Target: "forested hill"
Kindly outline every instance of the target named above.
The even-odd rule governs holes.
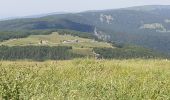
[[[169,56],[167,56],[161,53],[153,51],[154,50],[144,48],[137,46],[119,44],[109,41],[111,42],[106,42],[97,38],[95,35],[88,33],[81,32],[70,30],[59,30],[55,32],[47,31],[48,30],[44,31],[40,30],[42,31],[36,31],[31,34],[35,33],[34,35],[28,35],[24,37],[20,37],[6,40],[2,40],[0,43],[0,59],[3,60],[21,60],[25,59],[42,61],[47,60],[65,60],[85,57],[85,58],[108,59],[131,59],[135,58],[146,59],[169,59]],[[41,33],[39,32],[44,32],[43,35],[37,34],[37,33]]]
[[[66,29],[75,30],[83,32],[93,32],[94,30],[94,26],[89,25],[85,24],[77,23],[79,22],[74,22],[70,20],[62,18],[58,18],[54,20],[49,18],[45,19],[37,18],[38,19],[34,18],[27,18],[23,19],[20,19],[4,21],[0,21],[0,29],[1,33],[3,31],[23,31],[40,30],[61,29]]]
[[[13,20],[3,21],[0,22],[0,31],[32,30],[36,30],[53,29],[70,29],[79,31],[83,32],[87,32],[94,33],[100,38],[107,40],[123,43],[133,44],[149,48],[170,54],[170,20],[170,6],[162,6],[157,5],[153,6],[146,6],[134,7],[119,9],[110,10],[94,11],[90,11],[79,13],[58,14],[45,16],[46,17],[34,18],[26,18]]]

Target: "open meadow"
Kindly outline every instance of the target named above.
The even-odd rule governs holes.
[[[0,3],[0,100],[170,100],[170,0],[139,0],[135,2],[135,0],[130,1],[125,0],[44,0],[40,2],[37,0],[29,0],[25,1],[21,0],[1,0]]]
[[[156,60],[152,59],[148,60],[137,59],[123,60],[101,60],[87,59],[78,59],[62,61],[47,61],[43,62],[27,61],[0,61],[0,100],[62,100],[170,100],[170,60]]]

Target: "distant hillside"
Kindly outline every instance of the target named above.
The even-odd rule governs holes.
[[[81,32],[68,30],[60,30],[57,32],[55,32],[44,35],[31,35],[27,37],[19,38],[15,38],[7,40],[0,42],[0,59],[7,60],[29,59],[36,60],[50,60],[48,59],[57,60],[63,60],[76,58],[85,57],[94,57],[93,48],[114,48],[111,43],[109,43],[101,41],[97,41],[91,36],[87,34]]]
[[[31,19],[18,19],[5,21],[1,21],[0,24],[0,31],[13,31],[26,30],[24,31],[38,30],[55,29],[67,29],[80,31],[85,32],[92,32],[94,29],[94,27],[89,25],[83,24],[76,22],[71,21],[67,19],[60,18],[55,20],[45,19],[39,19],[33,18],[35,19],[29,18]]]
[[[84,33],[76,31],[66,30],[60,30],[57,32],[53,32],[52,34],[40,35],[31,35],[27,37],[10,39],[0,42],[0,59],[7,60],[29,59],[34,60],[50,60],[48,59],[57,60],[63,60],[76,58],[85,57],[95,58],[99,59],[103,58],[108,59],[122,59],[143,58],[147,59],[154,58],[169,58],[169,57],[162,54],[149,49],[144,48],[136,46],[123,45],[119,44],[105,42],[101,40],[97,39],[93,36],[92,36],[88,33]]]
[[[144,6],[139,6],[126,8],[124,9],[130,10],[143,11],[148,11],[161,10],[170,10],[170,6],[168,5],[146,5]]]
[[[31,30],[58,29],[70,29],[79,31],[84,32],[91,32],[89,33],[94,34],[100,39],[112,41],[120,43],[125,43],[142,46],[145,47],[170,54],[170,6],[164,6],[156,5],[154,6],[145,6],[135,7],[120,9],[111,10],[93,11],[78,13],[63,14],[59,14],[51,15],[39,18],[27,19],[28,18],[22,19],[13,20],[5,21],[1,21],[0,24],[0,30],[2,31],[6,31],[13,30],[11,31],[20,30]]]

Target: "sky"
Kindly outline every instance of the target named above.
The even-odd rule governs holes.
[[[170,5],[170,0],[0,0],[0,19],[7,18],[25,16],[34,15],[50,13],[57,12],[79,12],[89,10],[97,10],[112,9],[129,7],[133,6],[150,5]]]

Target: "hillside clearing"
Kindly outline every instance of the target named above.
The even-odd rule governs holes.
[[[13,39],[7,40],[3,42],[0,42],[0,45],[15,46],[23,46],[32,45],[39,46],[43,45],[42,46],[46,45],[51,46],[72,46],[80,48],[81,47],[105,47],[112,48],[111,44],[104,42],[100,42],[90,39],[85,38],[81,38],[77,36],[65,35],[60,35],[56,32],[51,33],[53,34],[45,35],[31,35],[25,38]]]

